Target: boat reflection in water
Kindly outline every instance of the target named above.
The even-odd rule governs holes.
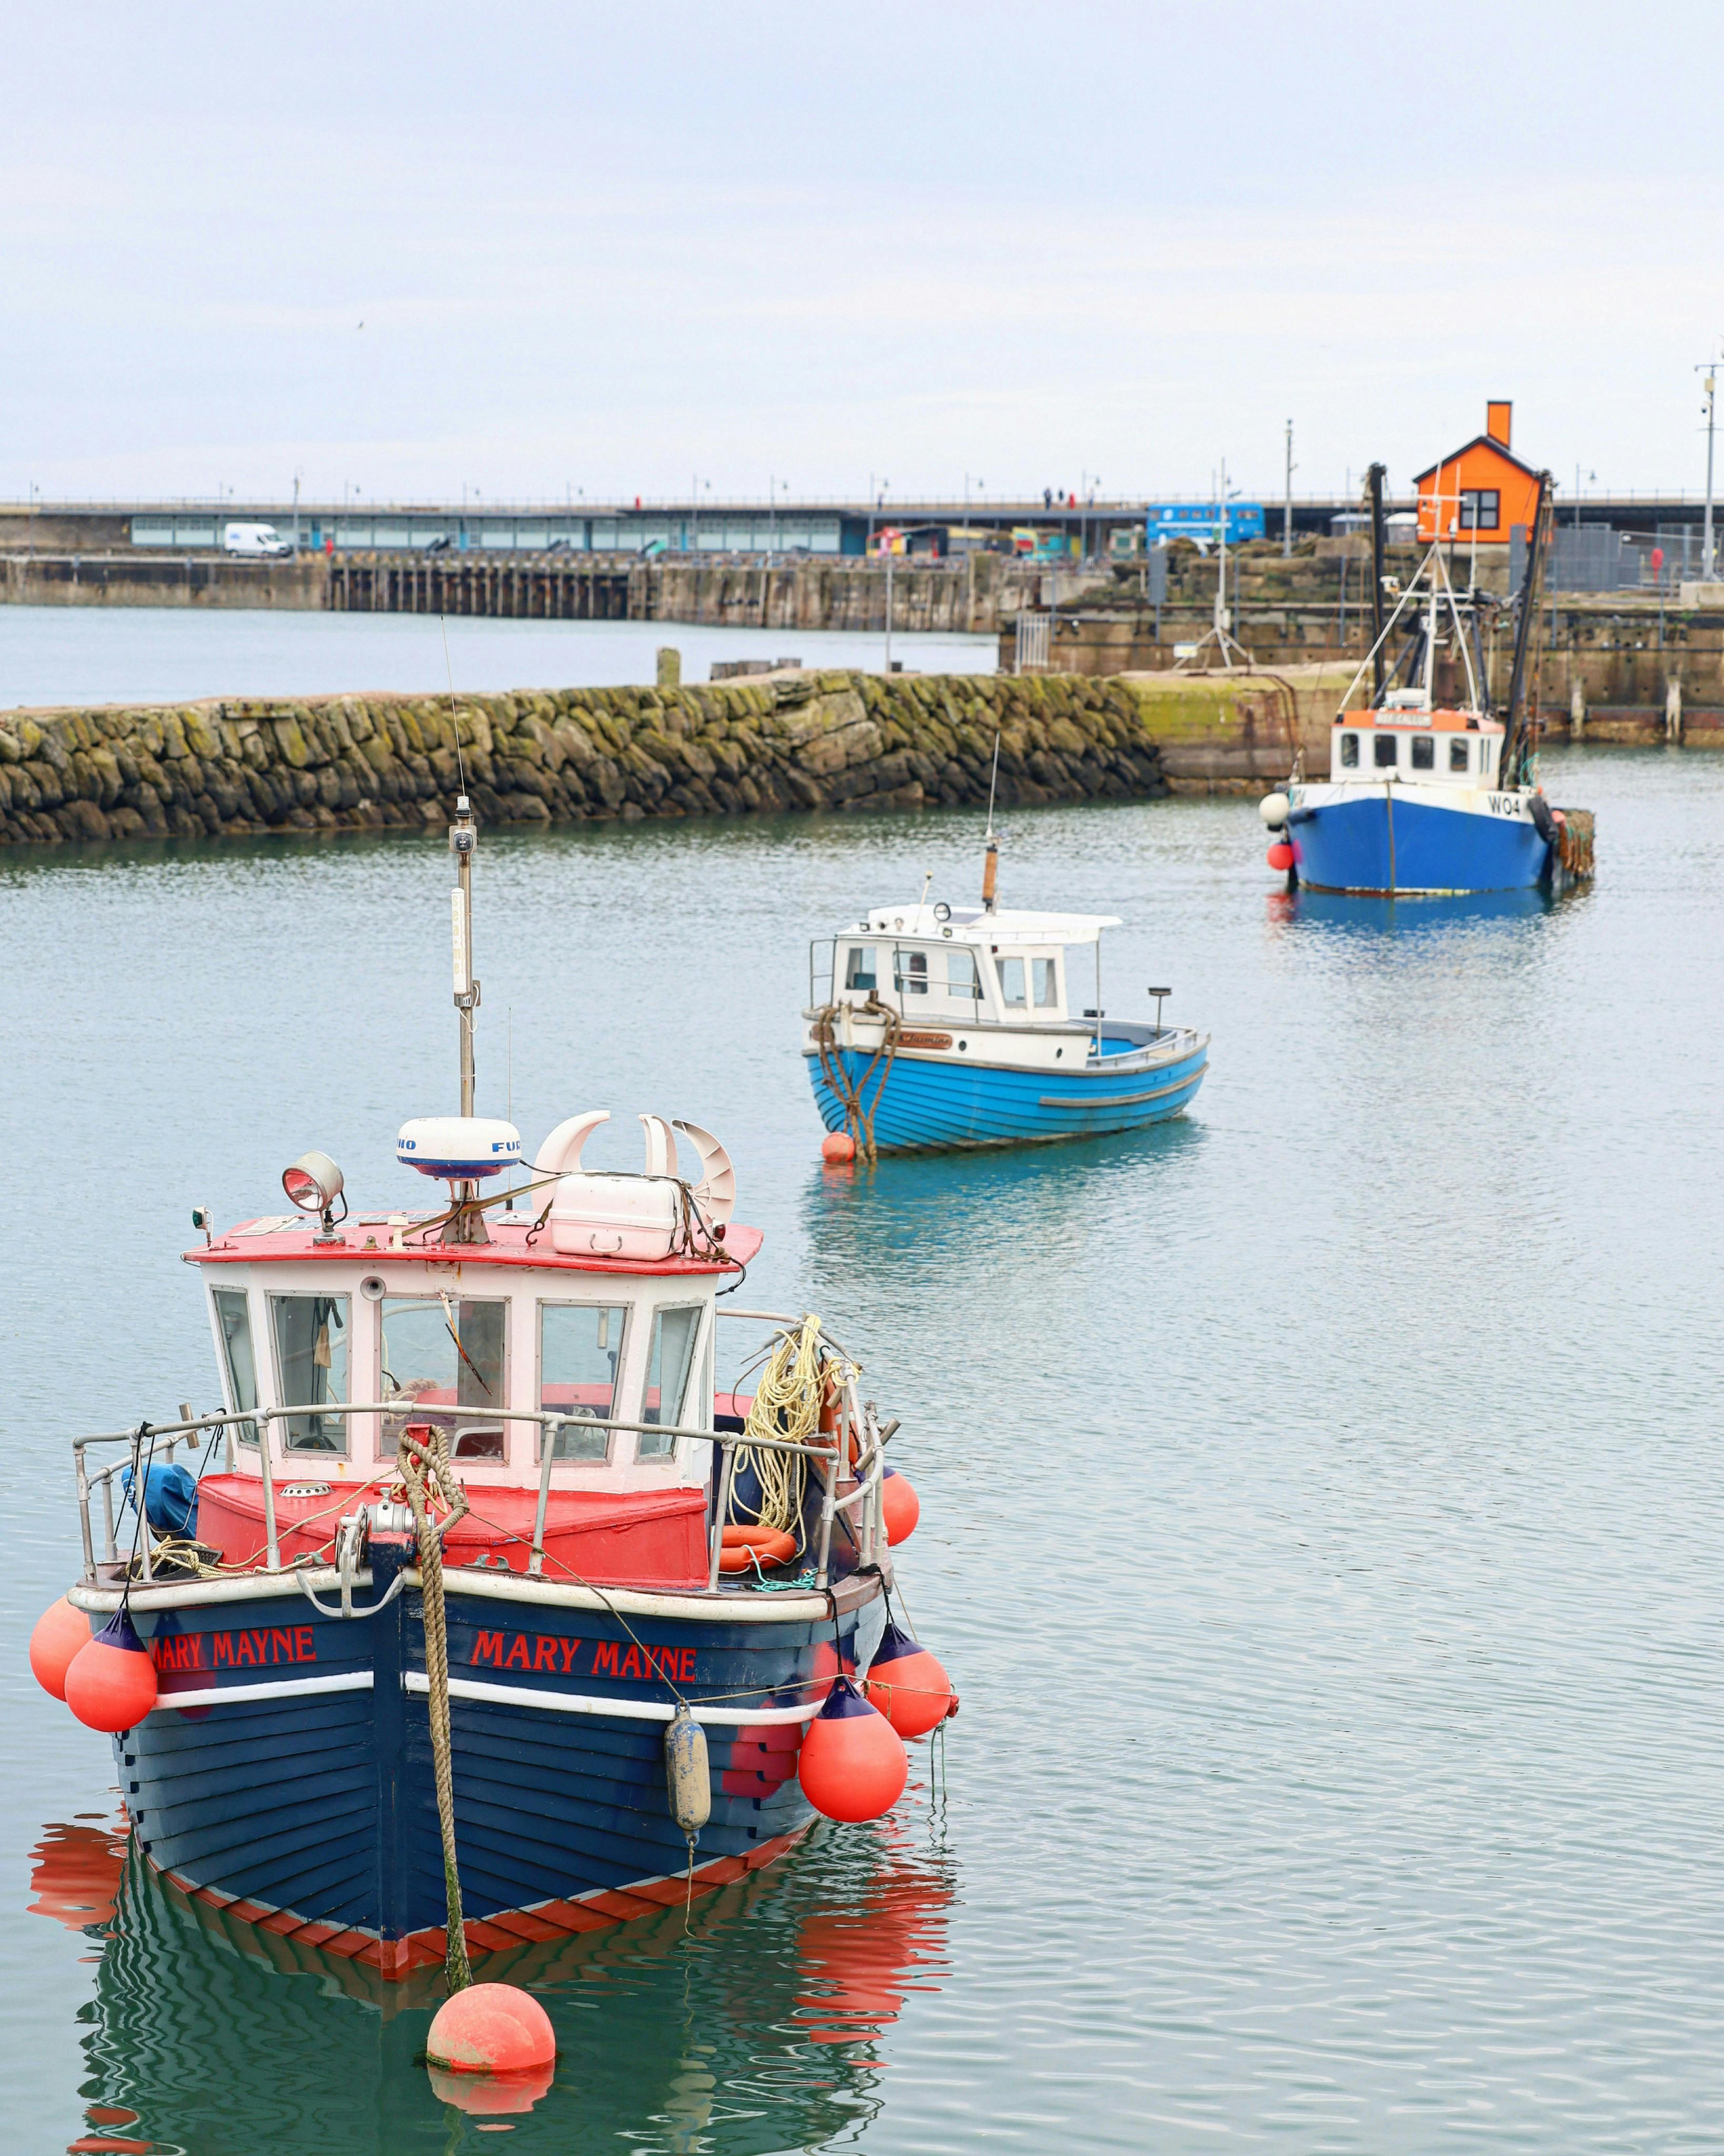
[[[1272,926],[1313,928],[1369,936],[1384,933],[1442,932],[1554,915],[1588,902],[1588,886],[1555,894],[1544,886],[1448,896],[1401,896],[1350,894],[1316,891],[1302,886],[1293,891],[1271,893],[1266,901],[1266,918]]]
[[[940,1988],[952,1868],[930,1844],[920,1774],[893,1819],[877,1829],[817,1829],[807,1857],[695,1899],[685,1922],[682,1910],[489,1958],[485,1978],[524,1984],[543,2001],[557,2030],[558,2063],[542,2089],[507,2091],[462,2076],[427,2077],[423,2046],[444,1985],[434,1970],[389,1985],[366,1968],[232,1920],[171,1888],[110,1826],[49,1825],[34,1853],[32,1909],[85,1933],[100,1950],[82,2087],[88,2130],[74,2148],[141,2155],[244,2147],[250,2156],[399,2156],[465,2145],[459,2134],[508,2124],[520,2149],[653,2146],[677,2156],[750,2156],[854,2134],[882,2101],[874,2044],[897,2020],[911,1994]],[[475,2115],[458,2133],[450,2102]]]

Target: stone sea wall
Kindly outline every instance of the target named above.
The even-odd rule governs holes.
[[[844,672],[799,672],[679,689],[585,689],[449,697],[348,696],[0,713],[0,842],[40,843],[438,825],[449,819],[460,782],[457,738],[471,797],[483,821],[523,824],[808,810],[895,810],[985,801],[997,731],[1002,805],[1165,793],[1160,747],[1142,696],[1126,683],[1064,677],[875,676]]]

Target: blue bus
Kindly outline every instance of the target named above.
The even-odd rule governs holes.
[[[1193,503],[1150,504],[1146,513],[1146,542],[1152,547],[1180,536],[1210,544],[1216,540],[1221,514],[1219,505],[1213,501]],[[1265,536],[1265,516],[1263,505],[1234,501],[1226,506],[1226,536],[1229,545]]]

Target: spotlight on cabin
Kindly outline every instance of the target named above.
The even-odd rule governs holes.
[[[282,1185],[288,1199],[299,1209],[309,1214],[321,1214],[326,1231],[332,1227],[331,1209],[344,1188],[341,1172],[333,1161],[320,1152],[310,1150],[283,1173]]]

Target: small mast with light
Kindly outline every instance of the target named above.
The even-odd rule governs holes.
[[[471,870],[478,837],[469,798],[464,793],[457,798],[456,821],[449,827],[449,845],[455,859],[457,881],[451,891],[453,995],[459,1026],[459,1116],[418,1119],[403,1125],[398,1137],[398,1158],[403,1163],[450,1184],[451,1206],[439,1239],[449,1245],[485,1245],[490,1240],[479,1190],[480,1181],[518,1166],[521,1151],[519,1133],[510,1122],[476,1117],[474,1015],[480,1000],[480,984],[472,966]]]

